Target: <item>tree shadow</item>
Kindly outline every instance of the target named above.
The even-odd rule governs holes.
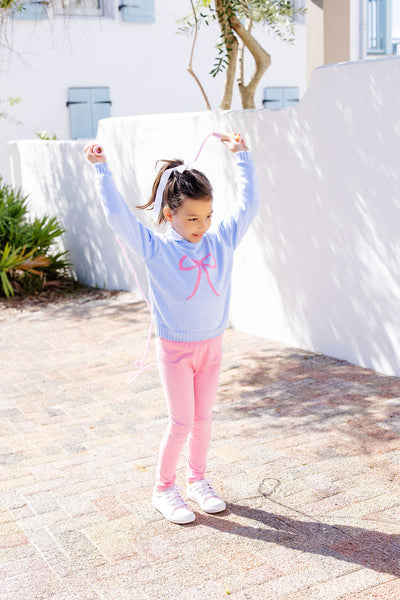
[[[60,245],[61,249],[68,249],[74,275],[78,280],[94,287],[113,289],[137,290],[135,279],[118,244],[114,233],[108,225],[95,189],[95,177],[92,167],[83,156],[84,140],[48,142],[23,141],[18,144],[19,159],[23,165],[23,189],[29,196],[31,215],[40,217],[44,213],[56,215],[65,230]],[[147,291],[147,281],[143,264],[130,250],[126,249],[129,260],[133,266],[144,290]],[[126,195],[132,209],[139,195],[137,180],[127,164],[130,180],[130,193]],[[41,168],[50,161],[53,166],[50,170]],[[114,169],[118,172],[118,161]],[[124,187],[119,178],[119,184]],[[26,161],[28,155],[30,160]]]
[[[400,437],[399,423],[400,407],[400,378],[382,374],[353,365],[348,362],[298,349],[271,344],[270,348],[265,347],[265,340],[264,345],[255,343],[249,352],[244,351],[232,361],[228,356],[222,373],[218,400],[224,408],[219,418],[241,419],[245,416],[254,419],[264,419],[271,416],[268,426],[272,429],[285,427],[288,436],[304,433],[305,421],[309,434],[327,432],[334,430],[354,441],[354,453],[370,454],[382,451],[382,443],[395,444]]]
[[[46,306],[46,308],[52,319],[59,318],[65,319],[67,315],[71,315],[75,318],[83,318],[88,319],[96,316],[123,322],[125,324],[137,326],[137,335],[144,336],[148,333],[143,325],[147,318],[150,324],[150,314],[146,305],[142,300],[136,299],[134,295],[122,292],[121,294],[116,294],[113,298],[109,298],[94,300],[90,299],[81,301],[69,302],[68,298],[64,303]],[[118,301],[120,297],[122,302]]]
[[[398,577],[400,576],[400,535],[391,535],[369,529],[340,524],[335,525],[317,521],[295,519],[258,508],[236,503],[227,503],[227,509],[220,516],[212,515],[197,515],[197,523],[221,531],[226,531],[230,534],[251,539],[261,540],[267,543],[280,545],[291,549],[337,559]],[[244,525],[225,516],[233,515],[253,521],[255,525]]]
[[[349,64],[315,70],[308,93],[295,108],[266,115],[251,144],[260,176],[262,200],[253,228],[254,240],[246,255],[240,255],[241,273],[233,292],[243,297],[243,303],[236,301],[235,326],[253,331],[260,331],[264,336],[309,348],[390,373],[400,373],[400,356],[397,344],[399,263],[396,259],[400,213],[398,198],[399,176],[395,161],[399,128],[399,99],[392,89],[393,73],[400,68],[400,61],[377,62],[373,64]],[[245,297],[243,289],[246,293],[247,316],[241,312]]]

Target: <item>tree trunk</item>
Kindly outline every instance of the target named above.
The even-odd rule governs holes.
[[[226,72],[223,97],[220,106],[220,110],[228,110],[231,108],[233,93],[233,85],[234,87],[236,69],[238,52],[238,41],[232,33],[231,38],[231,50],[228,59],[228,64]]]
[[[255,71],[246,85],[241,77],[238,84],[242,100],[242,107],[245,109],[251,109],[256,108],[254,98],[257,87],[263,75],[271,63],[271,57],[260,45],[257,41],[236,16],[232,14],[229,19],[229,24],[236,33],[253,56],[255,63]]]
[[[231,107],[237,62],[238,52],[238,41],[230,24],[228,12],[226,7],[226,3],[222,0],[214,0],[214,3],[221,32],[228,55],[228,64],[226,69],[226,73],[224,87],[224,91],[220,106],[220,110],[229,110]]]

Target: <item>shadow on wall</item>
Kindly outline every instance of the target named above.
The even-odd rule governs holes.
[[[400,321],[398,317],[400,302],[400,214],[398,157],[400,153],[400,97],[394,86],[400,75],[400,60],[390,60],[371,68],[371,64],[350,64],[316,71],[311,91],[296,108],[264,115],[260,128],[254,130],[257,166],[263,182],[261,207],[254,226],[264,271],[269,274],[279,295],[281,319],[290,335],[278,336],[270,323],[262,332],[268,337],[321,352],[392,374],[400,374]],[[263,290],[263,300],[268,314],[269,291]],[[238,325],[248,329],[243,318]]]
[[[399,145],[400,125],[400,96],[397,89],[400,78],[400,57],[357,63],[348,63],[315,70],[309,91],[297,107],[275,111],[260,110],[153,115],[107,119],[100,122],[99,139],[106,149],[117,186],[132,209],[149,194],[155,160],[179,156],[190,161],[210,131],[241,131],[249,142],[260,180],[261,207],[251,230],[245,237],[236,254],[232,286],[231,323],[236,327],[290,345],[320,352],[392,375],[400,375],[400,260]],[[52,202],[67,229],[66,241],[72,252],[78,275],[91,283],[133,290],[135,285],[98,204],[90,165],[83,166],[82,146],[75,142],[35,142],[18,142],[23,165],[23,187],[49,212],[48,205]],[[209,176],[214,188],[216,222],[234,205],[237,195],[233,159],[215,138],[207,142],[197,166]],[[131,256],[142,285],[147,290],[143,262]],[[58,164],[50,173],[47,164]],[[140,211],[140,217],[148,223],[148,217]]]
[[[113,232],[107,223],[95,189],[95,179],[93,168],[83,155],[84,142],[45,142],[32,145],[28,142],[22,142],[18,144],[21,160],[24,164],[24,190],[28,190],[33,200],[32,204],[33,212],[37,214],[45,212],[57,215],[66,230],[63,239],[65,248],[69,249],[76,276],[80,281],[95,287],[114,289],[136,290],[135,282]],[[133,264],[144,290],[146,290],[146,278],[143,267],[131,253],[127,251],[130,260]],[[38,173],[38,165],[56,164],[55,169],[45,169]],[[135,192],[135,179],[131,178],[131,191]]]

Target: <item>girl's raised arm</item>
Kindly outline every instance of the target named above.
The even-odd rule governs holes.
[[[259,203],[259,197],[257,187],[257,178],[253,161],[251,154],[243,138],[240,134],[232,134],[230,135],[222,136],[221,140],[230,151],[234,153],[239,177],[239,201],[228,215],[221,222],[218,229],[220,235],[235,248],[237,247],[250,225],[258,209]]]
[[[138,255],[146,261],[151,259],[157,252],[158,243],[157,238],[154,233],[136,218],[117,189],[107,162],[104,152],[95,153],[96,148],[94,144],[89,144],[84,151],[87,158],[94,166],[96,174],[96,188],[108,223],[118,237]]]

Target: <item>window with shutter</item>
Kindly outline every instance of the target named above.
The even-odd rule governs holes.
[[[283,108],[283,88],[279,87],[265,87],[264,90],[263,107],[269,110],[275,110]]]
[[[283,107],[285,107],[294,106],[298,104],[299,100],[299,87],[298,87],[292,86],[294,87],[284,87],[283,90]]]
[[[392,45],[392,32],[391,21],[392,11],[391,0],[367,0],[367,54],[392,54],[393,50]]]
[[[289,86],[285,87],[268,87],[264,88],[263,108],[270,110],[275,110],[296,105],[299,101],[299,87],[293,86]]]
[[[36,20],[47,19],[48,17],[47,9],[48,3],[44,1],[38,1],[33,1],[21,2],[20,9],[13,11],[13,18],[15,19]]]
[[[146,23],[155,23],[155,11],[154,0],[122,0],[121,4],[118,7],[121,12],[122,18],[125,22]]]
[[[110,12],[108,8],[108,4],[103,0],[53,0],[50,2],[47,0],[21,0],[20,5],[20,9],[13,12],[14,19],[27,19],[31,20],[44,19],[48,19],[48,12],[52,16],[77,16],[81,17],[102,16]]]
[[[111,105],[109,87],[74,87],[68,89],[68,99],[66,104],[69,110],[71,135],[71,139],[88,138],[96,138],[98,121],[101,119],[110,117],[110,109]]]
[[[103,9],[103,0],[53,0],[52,4],[55,15],[59,16],[70,15],[87,17],[85,16],[101,16],[104,14]]]
[[[392,52],[396,55],[400,55],[400,1],[396,0],[392,2]]]

